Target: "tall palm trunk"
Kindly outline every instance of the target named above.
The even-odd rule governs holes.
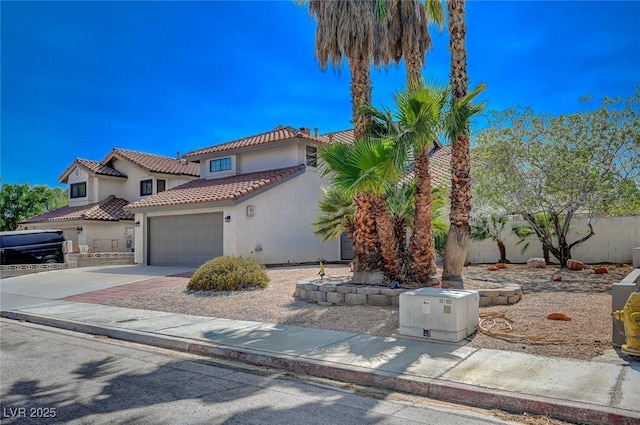
[[[422,69],[424,61],[423,58],[424,54],[416,50],[405,53],[405,60],[407,79],[407,84],[410,89],[414,89],[418,87],[422,84]]]
[[[377,194],[373,199],[376,221],[377,232],[379,239],[380,247],[383,263],[383,270],[390,279],[395,280],[403,280],[401,273],[402,268],[394,224],[390,214],[386,207],[384,199]]]
[[[466,258],[470,228],[469,224],[471,205],[469,136],[468,123],[466,129],[456,139],[453,144],[452,157],[452,175],[451,198],[450,228],[445,248],[442,281],[444,286],[463,288],[462,272]],[[467,55],[465,41],[466,36],[465,13],[465,0],[447,0],[449,24],[451,63],[450,68],[450,77],[454,103],[468,94]]]
[[[370,195],[356,194],[354,201],[355,208],[354,219],[354,270],[353,283],[368,283],[369,275],[363,271],[374,271],[378,269],[380,264],[379,251],[379,241],[376,228],[376,212],[372,205]],[[371,104],[370,62],[359,55],[350,60],[351,77],[352,108],[355,140],[365,137],[368,117],[359,111],[360,107]]]
[[[409,241],[409,252],[411,259],[412,266],[411,273],[413,279],[427,286],[431,286],[435,283],[432,277],[436,274],[435,253],[435,249],[432,234],[432,208],[431,177],[429,167],[428,149],[424,149],[420,155],[415,159],[416,190],[415,201],[414,229]]]
[[[355,228],[354,235],[354,261],[355,271],[373,271],[378,270],[380,265],[379,244],[379,240],[376,228],[376,216],[374,204],[372,200],[372,195],[364,193],[358,193],[354,198],[354,204],[355,208],[354,217],[354,224]],[[355,282],[358,283],[367,283],[365,282]]]
[[[371,104],[371,100],[372,90],[370,76],[370,64],[368,60],[359,55],[350,60],[351,78],[352,110],[355,140],[364,138],[369,117],[358,110],[363,106]]]

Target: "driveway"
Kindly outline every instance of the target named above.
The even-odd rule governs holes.
[[[8,278],[0,279],[0,307],[2,311],[23,307],[44,304],[56,304],[55,300],[71,296],[160,277],[169,276],[193,271],[193,268],[131,265],[119,265],[117,266],[101,266],[58,270]]]

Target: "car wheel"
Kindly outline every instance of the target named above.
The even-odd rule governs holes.
[[[56,257],[46,257],[43,259],[43,263],[46,264],[58,263],[58,261]]]

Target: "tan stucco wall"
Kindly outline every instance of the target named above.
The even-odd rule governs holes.
[[[91,203],[96,202],[94,194],[95,190],[94,186],[93,179],[87,172],[78,167],[76,167],[70,174],[68,179],[69,189],[69,206],[73,207],[78,206],[87,205]],[[79,183],[82,182],[86,182],[86,191],[87,196],[80,198],[71,198],[70,190],[71,184]],[[76,177],[76,170],[78,171],[78,175]]]
[[[141,224],[135,228],[137,245],[135,253],[135,262],[139,264],[147,264],[147,248],[141,241],[147,241],[146,221],[148,217],[223,212],[223,217],[230,216],[230,222],[223,222],[223,255],[252,257],[265,264],[307,262],[315,262],[322,258],[326,261],[340,261],[340,247],[339,240],[322,243],[313,233],[311,222],[317,217],[318,211],[317,206],[322,196],[320,176],[315,169],[308,167],[305,172],[267,190],[236,205],[215,207],[210,205],[191,206],[136,213],[135,221]],[[247,217],[247,206],[254,206],[255,217]],[[262,251],[255,251],[258,244],[262,246]]]
[[[631,216],[629,217],[597,218],[591,221],[595,234],[585,242],[572,249],[572,258],[588,263],[608,262],[613,263],[632,263],[632,249],[640,246],[640,216]],[[542,250],[541,245],[534,236],[529,238],[530,244],[528,249],[524,254],[520,253],[521,247],[515,245],[518,240],[511,232],[509,226],[504,232],[507,258],[514,263],[523,263],[533,257],[542,257]],[[487,263],[496,262],[499,258],[499,252],[495,242],[487,240],[481,242],[470,240],[468,249],[467,260],[473,263]],[[568,239],[570,243],[587,234],[586,219],[572,219]],[[517,225],[525,222],[516,222]],[[556,260],[552,256],[552,261]]]
[[[262,171],[275,169],[294,166],[298,165],[304,162],[299,160],[298,149],[298,145],[288,144],[285,144],[268,149],[246,152],[244,152],[240,155],[239,164],[239,169],[242,174],[258,171]]]
[[[200,174],[201,178],[209,179],[222,178],[237,174],[238,164],[238,155],[224,155],[223,156],[219,156],[213,159],[231,158],[231,170],[227,170],[216,172],[210,172],[210,164],[211,158],[205,160],[201,160],[200,165]]]
[[[250,255],[260,262],[267,264],[282,263],[311,262],[320,260],[335,261],[340,259],[340,247],[339,240],[323,243],[313,233],[312,223],[318,215],[318,204],[322,196],[321,183],[317,171],[308,167],[304,173],[250,199],[237,206],[232,221],[236,221],[237,241],[237,252],[245,256]],[[247,217],[247,206],[254,206],[255,217]],[[261,253],[255,249],[259,244],[262,248]]]

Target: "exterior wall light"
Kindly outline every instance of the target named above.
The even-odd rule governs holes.
[[[227,222],[227,223],[231,221],[231,217],[230,215],[225,217],[225,222]]]
[[[76,229],[78,234],[79,234],[83,231],[83,227],[79,226],[78,225],[77,229]]]

